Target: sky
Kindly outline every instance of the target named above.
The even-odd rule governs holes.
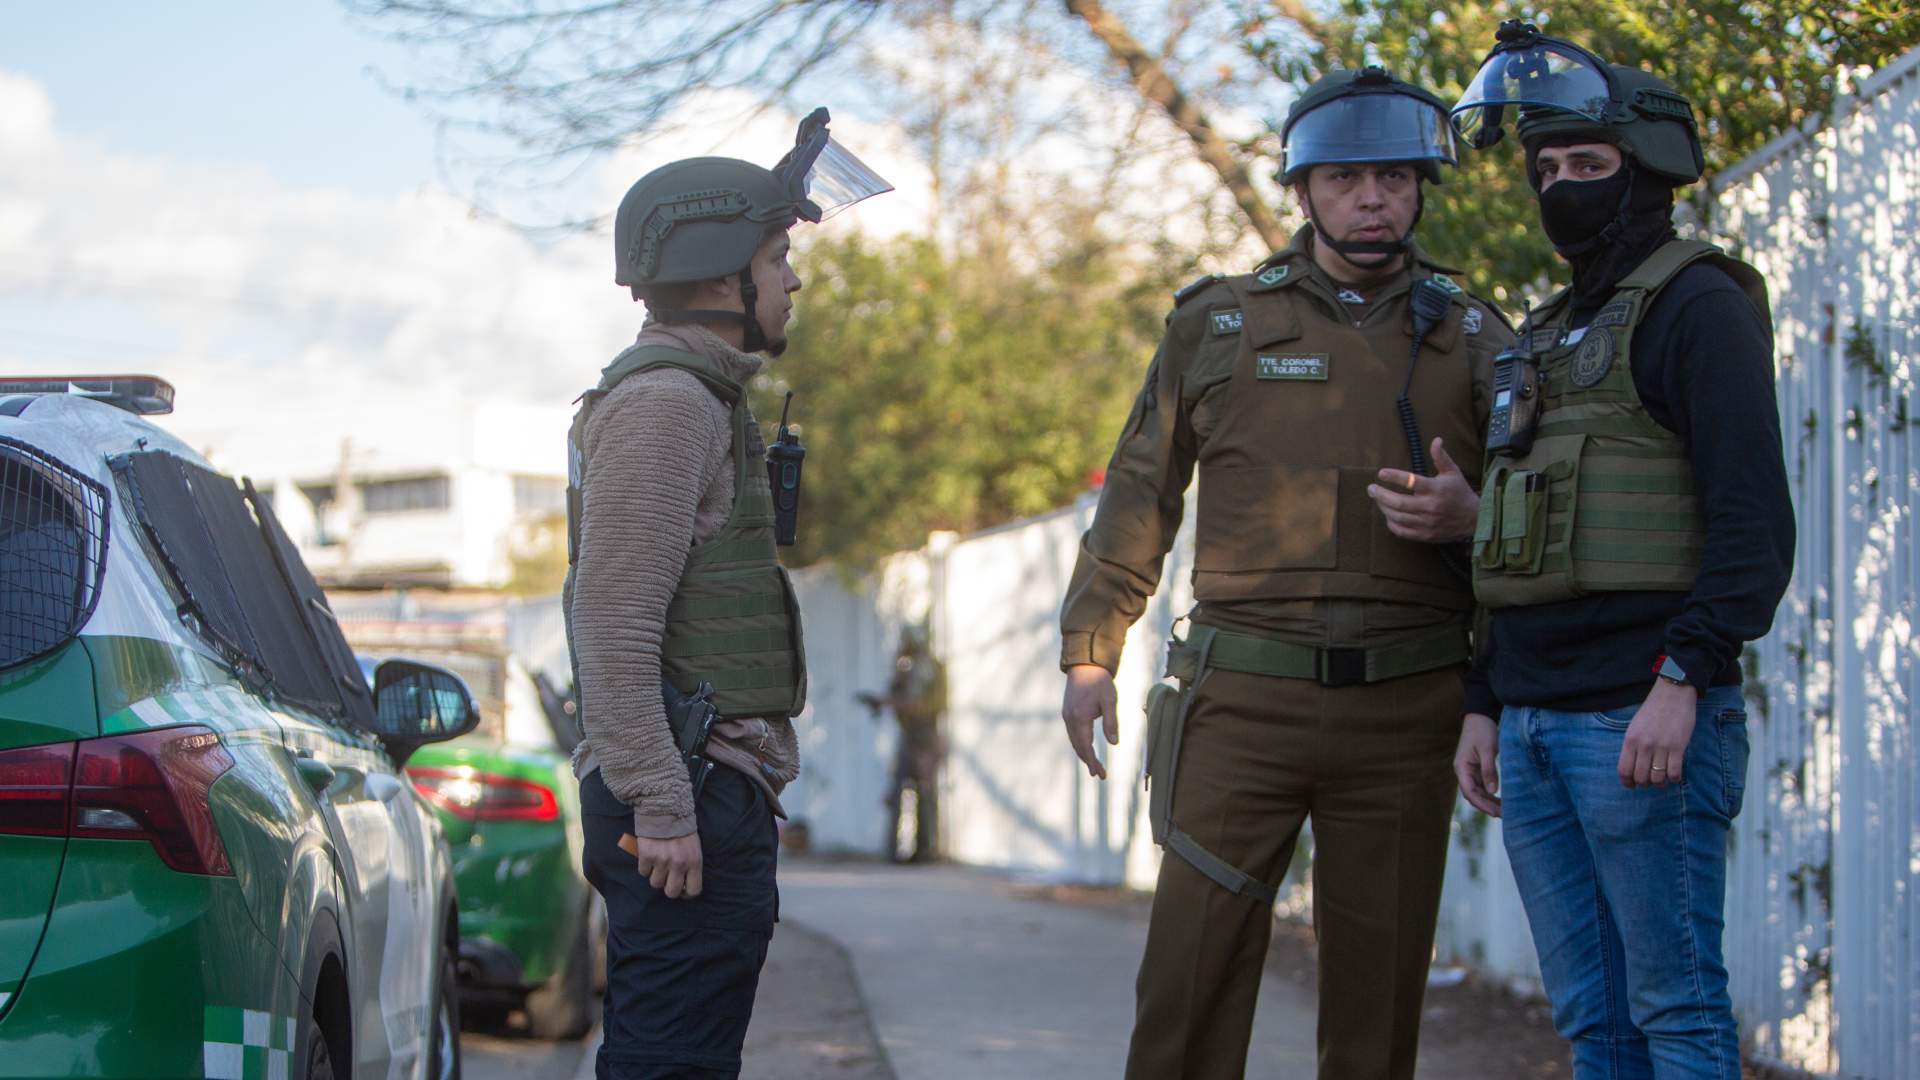
[[[611,281],[610,241],[603,233],[536,239],[475,216],[437,168],[432,119],[382,86],[379,73],[400,84],[419,68],[405,49],[358,28],[332,0],[37,3],[0,0],[0,374],[154,373],[173,382],[179,396],[166,425],[227,470],[270,482],[329,475],[346,451],[359,469],[396,471],[463,461],[561,475],[571,403],[639,327],[641,309]],[[790,145],[796,117],[772,111],[750,121],[704,122],[610,155],[579,189],[595,211],[612,207],[632,181],[666,160],[717,150],[771,162]],[[891,234],[927,224],[927,168],[891,119],[836,110],[833,132],[899,188],[821,226]],[[1071,172],[1072,148],[1042,148],[1047,167]],[[752,104],[739,98],[699,104],[738,117]],[[1139,187],[1152,198],[1164,194],[1162,174],[1141,174]]]

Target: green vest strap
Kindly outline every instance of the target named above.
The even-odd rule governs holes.
[[[1183,681],[1193,682],[1205,669],[1219,669],[1273,677],[1315,680],[1330,686],[1376,683],[1464,663],[1472,656],[1465,628],[1449,629],[1402,642],[1368,648],[1328,649],[1211,628],[1211,647],[1203,659],[1197,646],[1178,642],[1170,648],[1166,674]]]

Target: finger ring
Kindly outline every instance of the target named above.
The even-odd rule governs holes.
[[[1414,492],[1416,485],[1416,480],[1417,474],[1409,473],[1407,483],[1409,492]]]
[[[1650,767],[1652,772],[1663,772],[1668,770],[1665,766],[1654,765]]]

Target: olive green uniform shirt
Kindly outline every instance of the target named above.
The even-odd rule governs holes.
[[[1514,339],[1498,309],[1461,291],[1417,246],[1397,276],[1354,290],[1331,281],[1312,261],[1310,227],[1252,274],[1202,280],[1182,291],[1108,468],[1094,523],[1085,535],[1061,613],[1062,667],[1090,663],[1116,670],[1127,630],[1145,609],[1183,516],[1186,490],[1197,468],[1201,476],[1195,566],[1196,621],[1321,647],[1377,646],[1469,620],[1473,601],[1463,559],[1448,561],[1439,548],[1393,537],[1365,492],[1380,467],[1410,469],[1410,455],[1394,404],[1408,375],[1413,342],[1408,298],[1414,281],[1437,276],[1453,296],[1447,313],[1424,338],[1410,388],[1424,443],[1440,435],[1449,454],[1477,489],[1491,388],[1492,358]]]

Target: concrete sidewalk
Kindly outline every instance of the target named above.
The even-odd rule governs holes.
[[[1064,903],[1024,896],[1012,882],[981,871],[949,866],[907,867],[791,860],[781,866],[782,917],[837,940],[848,952],[875,1030],[899,1080],[1035,1080],[1112,1080],[1122,1075],[1133,1018],[1133,983],[1146,936],[1138,908]],[[1252,1077],[1311,1077],[1314,1073],[1314,1004],[1309,993],[1270,974],[1263,982],[1247,1073]],[[1455,1073],[1423,1071],[1422,1076],[1453,1077]]]
[[[831,938],[845,948],[880,1045],[898,1080],[1112,1080],[1122,1075],[1133,1020],[1135,975],[1145,942],[1147,902],[1136,894],[1050,889],[972,868],[788,859],[780,869],[783,919]],[[1420,1080],[1553,1080],[1569,1076],[1565,1049],[1551,1030],[1543,1005],[1518,1001],[1500,990],[1475,985],[1428,991],[1418,1066]],[[1265,969],[1247,1064],[1249,1078],[1312,1078],[1317,1070],[1310,931],[1282,924]]]

